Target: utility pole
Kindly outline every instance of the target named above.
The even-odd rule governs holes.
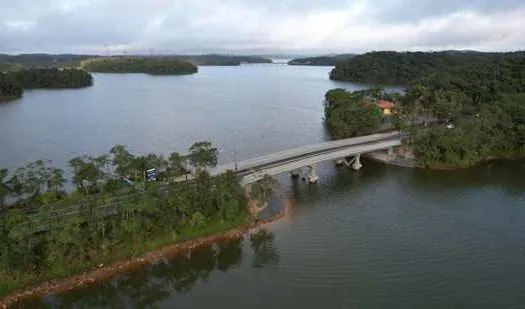
[[[235,147],[234,150],[234,167],[236,173],[238,171],[237,158],[237,147]]]

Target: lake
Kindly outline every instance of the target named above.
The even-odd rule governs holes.
[[[47,307],[68,308],[470,308],[525,308],[525,161],[493,162],[461,171],[428,171],[395,167],[364,160],[362,171],[335,169],[333,161],[318,165],[319,184],[311,185],[293,181],[286,175],[279,176],[281,191],[274,207],[284,200],[292,206],[285,218],[242,240],[205,247],[187,255],[163,261],[136,271],[120,274],[111,280],[69,293],[49,296],[23,304],[29,308]],[[201,67],[199,73],[190,76],[158,77],[136,74],[123,75],[95,74],[95,86],[80,90],[28,91],[22,100],[0,105],[0,166],[12,169],[37,159],[52,159],[59,167],[65,167],[71,157],[84,154],[96,155],[108,151],[114,144],[126,144],[135,153],[184,151],[196,140],[210,140],[220,148],[220,163],[232,162],[235,151],[239,160],[329,139],[323,125],[323,94],[330,88],[362,89],[363,85],[333,82],[327,79],[330,68],[277,65],[245,65],[238,67]]]

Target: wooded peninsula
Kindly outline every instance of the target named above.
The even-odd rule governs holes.
[[[88,87],[93,85],[93,77],[87,72],[83,70],[73,69],[43,68],[33,68],[31,69],[24,69],[6,73],[0,73],[0,102],[13,100],[22,97],[24,89],[32,89],[41,88],[54,89],[77,88]]]
[[[0,169],[0,298],[17,289],[47,280],[71,276],[98,265],[117,261],[159,248],[163,245],[222,231],[253,221],[248,205],[249,199],[265,205],[277,188],[277,181],[269,176],[252,185],[249,195],[240,185],[234,172],[230,171],[212,178],[206,170],[217,165],[218,150],[208,142],[198,142],[190,146],[188,156],[174,152],[167,157],[155,154],[139,156],[131,154],[124,145],[116,145],[108,153],[96,157],[82,156],[71,159],[69,163],[73,174],[71,182],[76,189],[68,194],[65,189],[66,181],[64,171],[40,159],[10,173],[7,169]],[[192,181],[183,181],[185,175],[192,176]],[[153,167],[155,175],[150,174]]]
[[[525,155],[525,52],[501,53],[488,53],[451,51],[431,53],[415,52],[400,53],[394,52],[377,52],[364,54],[337,65],[330,74],[331,79],[357,82],[380,83],[398,83],[406,85],[406,93],[394,95],[380,91],[372,95],[373,99],[388,99],[395,103],[397,113],[392,117],[397,128],[410,132],[410,144],[420,166],[427,167],[460,167],[471,166],[487,159],[521,157]],[[377,106],[370,105],[363,112],[363,92],[349,93],[341,89],[329,91],[326,96],[325,109],[326,122],[335,137],[341,138],[364,134],[377,126],[377,118],[371,110]],[[430,120],[443,124],[422,129],[409,128],[418,119]],[[362,129],[356,130],[348,127],[357,127]],[[359,114],[353,111],[359,109]]]

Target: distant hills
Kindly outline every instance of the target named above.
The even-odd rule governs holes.
[[[298,65],[321,66],[334,66],[338,63],[352,58],[358,55],[356,54],[336,54],[338,55],[333,55],[317,56],[311,57],[295,58],[288,62],[289,65]]]

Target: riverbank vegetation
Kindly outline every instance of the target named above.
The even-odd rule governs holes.
[[[419,164],[424,167],[441,167],[446,168],[470,166],[492,158],[509,158],[525,156],[525,52],[499,53],[487,53],[446,51],[448,52],[426,53],[418,52],[412,53],[378,52],[358,56],[335,68],[331,73],[331,79],[365,82],[400,83],[408,85],[404,94],[395,98],[398,111],[395,122],[398,128],[407,128],[418,119],[422,119],[426,122],[431,121],[442,124],[422,129],[408,128],[410,145]]]
[[[370,134],[380,129],[382,116],[381,111],[370,99],[376,96],[380,89],[373,89],[361,91],[349,92],[343,89],[337,88],[328,91],[325,95],[324,108],[325,122],[331,135],[336,139],[343,138],[348,138],[357,136]]]
[[[69,163],[73,175],[71,181],[75,188],[74,192],[66,193],[64,171],[51,166],[48,162],[36,161],[11,173],[4,169],[0,173],[0,296],[4,296],[16,289],[45,280],[69,276],[102,264],[133,256],[171,242],[183,240],[245,224],[250,218],[247,206],[247,197],[234,172],[230,171],[212,178],[206,170],[217,164],[217,150],[208,142],[199,142],[192,146],[187,157],[175,152],[168,157],[152,154],[139,156],[131,154],[124,146],[118,145],[112,148],[109,153],[95,157],[85,156],[73,158]],[[156,181],[147,181],[145,176],[148,169],[152,180],[151,167],[156,169]],[[189,170],[193,171],[190,181],[182,181]],[[269,198],[267,193],[260,198]]]
[[[109,73],[144,73],[152,75],[178,75],[193,74],[197,72],[198,70],[197,66],[185,60],[156,57],[121,56],[100,58],[84,62],[83,67],[85,69],[92,72]]]

